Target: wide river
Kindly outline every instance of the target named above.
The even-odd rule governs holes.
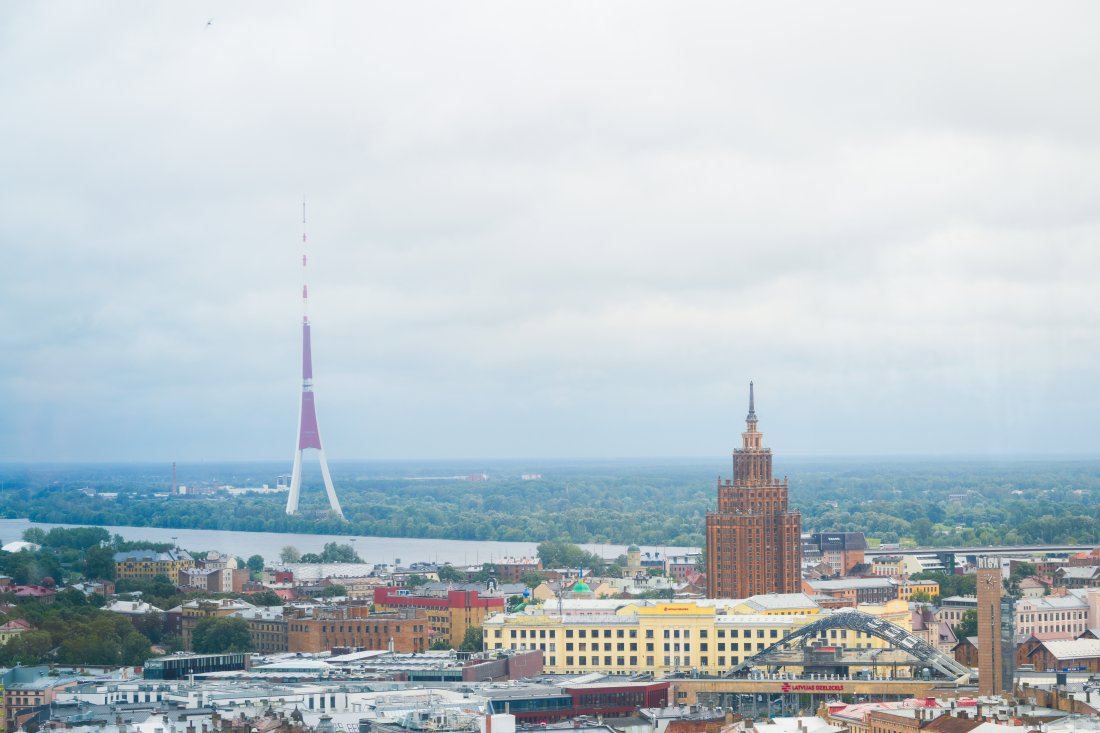
[[[245,558],[258,553],[270,562],[278,561],[281,548],[291,545],[303,553],[310,552],[320,553],[325,543],[334,542],[351,545],[366,563],[449,562],[456,565],[471,565],[511,558],[535,557],[537,543],[408,538],[371,537],[344,535],[294,534],[195,529],[104,526],[108,531],[129,540],[145,540],[159,542],[174,542],[180,547],[192,551],[215,550]],[[22,539],[23,531],[30,527],[40,527],[47,530],[55,526],[74,526],[31,522],[26,519],[0,519],[0,544]],[[610,561],[626,552],[626,545],[583,545],[583,548]],[[670,546],[640,546],[643,553],[681,554],[698,548]]]

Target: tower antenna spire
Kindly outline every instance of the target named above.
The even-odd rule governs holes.
[[[754,406],[754,386],[752,381],[750,379],[749,411],[746,419],[749,421],[754,421],[756,418]]]
[[[302,390],[300,406],[298,439],[295,451],[286,514],[296,514],[298,510],[301,482],[302,456],[305,449],[316,449],[319,453],[319,461],[328,500],[332,513],[343,519],[343,513],[333,485],[325,453],[321,442],[314,398],[311,349],[311,326],[308,316],[307,256],[306,249],[307,237],[305,229],[306,219],[306,203],[303,195],[302,210],[302,267],[303,333]]]

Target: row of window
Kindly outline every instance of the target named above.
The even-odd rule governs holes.
[[[779,638],[778,629],[717,629],[717,638],[753,638],[755,630],[755,638]],[[556,638],[555,630],[536,629],[509,629],[510,639],[552,639]],[[663,629],[663,639],[690,639],[692,635],[690,629]],[[584,629],[575,630],[566,628],[565,638],[601,638],[599,630],[592,630],[591,635]],[[616,629],[614,634],[615,638],[637,638],[637,630],[631,628],[626,635],[623,629]],[[709,629],[699,629],[698,638],[709,638]],[[653,629],[646,629],[645,639],[653,639],[655,634]],[[602,634],[603,638],[613,638],[612,630],[604,629]],[[493,638],[500,639],[502,635],[502,629],[493,629]],[[845,630],[843,638],[847,638]]]

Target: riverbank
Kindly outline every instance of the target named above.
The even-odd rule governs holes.
[[[334,535],[259,532],[120,526],[104,526],[112,535],[117,534],[128,540],[144,540],[156,542],[172,542],[188,550],[215,550],[244,558],[258,554],[270,562],[277,562],[281,548],[291,545],[303,553],[320,553],[326,543],[335,542],[352,545],[365,563],[409,563],[419,561],[471,565],[511,558],[535,557],[537,542],[482,541],[358,536],[348,534]],[[0,519],[0,542],[5,543],[20,539],[27,528],[38,527],[47,530],[56,526],[78,526],[67,524],[37,523],[21,517],[17,519]],[[626,552],[626,545],[584,544],[583,548],[610,561]],[[642,552],[657,553],[661,556],[699,550],[697,548],[669,546],[641,546]]]

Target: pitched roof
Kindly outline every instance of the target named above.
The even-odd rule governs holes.
[[[1068,660],[1100,657],[1100,639],[1076,639],[1074,640],[1062,640],[1046,641],[1041,644],[1055,658],[1061,660]]]
[[[23,619],[13,619],[0,626],[0,632],[23,631],[30,630],[34,628],[30,623]]]
[[[979,726],[982,721],[969,718],[962,718],[949,715],[942,715],[923,725],[922,730],[931,731],[934,733],[968,733]]]

